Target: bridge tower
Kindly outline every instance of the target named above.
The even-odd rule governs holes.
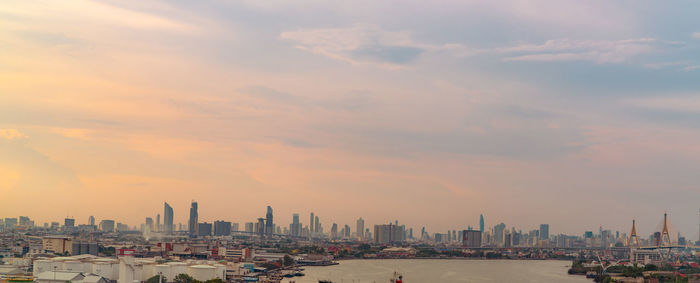
[[[667,214],[665,211],[664,216],[664,223],[663,228],[660,239],[659,243],[660,247],[662,245],[671,245],[671,241],[667,223]]]
[[[633,223],[629,238],[628,242],[628,246],[632,247],[634,241],[636,246],[639,247],[640,245],[636,230],[635,220],[633,220]]]

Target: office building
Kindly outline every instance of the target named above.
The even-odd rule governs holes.
[[[359,240],[364,240],[364,236],[363,234],[365,229],[364,228],[364,222],[363,218],[359,218],[356,223],[356,235]]]
[[[541,224],[540,226],[539,235],[539,239],[542,240],[548,240],[549,238],[549,225],[547,224]]]
[[[298,213],[294,213],[292,222],[290,225],[290,234],[293,236],[297,237],[301,236],[301,231],[302,229],[301,224],[299,221],[299,215]]]
[[[504,232],[506,225],[503,223],[501,223],[495,226],[494,227],[494,231],[493,235],[494,235],[493,243],[497,245],[498,246],[503,246],[504,240]]]
[[[272,207],[268,206],[267,207],[266,219],[265,228],[265,234],[269,235],[267,236],[272,236],[274,233],[273,212]]]
[[[188,226],[189,230],[189,235],[194,236],[198,235],[198,206],[197,202],[193,201],[192,200],[190,211],[189,224]]]
[[[173,208],[166,202],[164,204],[164,211],[163,215],[164,221],[163,219],[164,231],[167,233],[172,233],[174,229],[173,220],[173,216],[174,216],[173,212]]]
[[[314,214],[312,211],[310,214],[309,231],[309,237],[315,232],[314,229],[315,225],[314,221],[315,219]]]
[[[482,213],[480,216],[479,224],[480,230],[483,233],[485,230],[484,231],[485,227],[484,217]]]
[[[263,218],[258,218],[258,222],[256,224],[256,233],[259,237],[264,238],[265,234],[265,219]]]
[[[90,216],[88,220],[88,224],[92,226],[96,225],[95,224],[95,218],[94,216]]]

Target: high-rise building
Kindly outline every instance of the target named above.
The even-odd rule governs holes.
[[[159,233],[162,229],[160,223],[160,214],[157,214],[155,227],[154,228],[155,230],[153,231],[158,231]]]
[[[312,235],[315,231],[314,230],[315,225],[314,221],[315,219],[314,214],[312,211],[310,214],[309,231],[309,237],[311,237],[311,233]]]
[[[19,219],[19,225],[23,227],[30,227],[34,226],[33,221],[32,222],[28,216],[20,216]]]
[[[356,236],[357,236],[359,240],[364,240],[364,234],[363,236],[364,230],[364,222],[363,218],[360,217],[357,221],[356,226]]]
[[[299,215],[298,213],[294,213],[292,222],[290,225],[290,234],[293,236],[297,237],[301,236],[301,231],[302,229],[301,224],[299,221]]]
[[[221,221],[215,221],[214,224],[214,235],[217,236],[227,236],[231,234],[231,222]]]
[[[202,223],[198,223],[197,234],[197,236],[203,237],[207,236],[211,236],[212,232],[212,225],[211,223],[203,222]]]
[[[75,227],[75,220],[72,218],[65,218],[64,223],[64,228],[70,228],[68,229]]]
[[[150,217],[146,217],[145,220],[145,227],[144,232],[147,228],[147,231],[154,231],[154,226],[153,219]]]
[[[172,233],[174,229],[173,220],[173,209],[166,201],[164,204],[163,223],[164,227],[164,231],[167,233]]]
[[[263,218],[258,218],[258,221],[256,225],[257,231],[256,229],[256,234],[257,234],[262,238],[264,238],[265,234],[265,219]]]
[[[94,226],[95,224],[95,218],[94,216],[90,216],[88,222],[89,225]]]
[[[480,231],[483,233],[485,230],[484,231],[485,227],[484,217],[482,213],[480,216],[480,221],[479,223]]]
[[[244,226],[245,230],[245,232],[253,234],[255,231],[254,226],[255,228],[255,223],[251,222],[246,222]]]
[[[466,247],[472,248],[476,248],[481,247],[481,231],[468,230],[464,230],[462,233],[463,238],[462,241],[462,245]]]
[[[272,236],[274,233],[273,212],[271,206],[267,206],[266,220],[265,227],[265,234],[269,235],[267,236]]]
[[[190,236],[194,236],[198,235],[198,206],[197,202],[193,201],[192,201],[190,210],[189,227],[189,232]]]
[[[504,232],[506,225],[503,223],[497,224],[499,225],[494,226],[494,231],[493,236],[494,234],[494,239],[493,243],[499,246],[502,246],[504,242]]]
[[[539,239],[542,240],[548,240],[549,238],[549,225],[547,224],[541,224],[540,226],[539,235]]]
[[[115,230],[115,221],[113,220],[102,220],[100,223],[99,227],[100,231],[107,232],[114,232]]]
[[[401,242],[405,241],[405,226],[401,225],[401,226],[396,225],[389,223],[391,224],[374,225],[374,243],[392,243]]]
[[[315,215],[314,226],[314,232],[315,234],[319,234],[322,233],[321,224],[320,225],[318,214],[316,217]]]
[[[335,223],[332,224],[331,233],[331,239],[337,239],[338,237],[338,225]]]

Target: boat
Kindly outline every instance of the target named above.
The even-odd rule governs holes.
[[[317,282],[322,283],[332,283],[332,281],[328,280],[320,280]]]
[[[396,272],[394,272],[394,275],[392,279],[390,279],[390,283],[401,283],[403,282],[402,279],[403,278],[402,275]]]

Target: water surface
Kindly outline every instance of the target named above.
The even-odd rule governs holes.
[[[290,279],[298,283],[317,283],[319,279],[331,280],[335,283],[388,282],[395,270],[404,276],[404,283],[487,282],[574,282],[589,283],[593,281],[582,276],[568,275],[567,271],[570,265],[571,261],[539,260],[450,260],[408,259],[390,260],[349,260],[341,261],[340,265],[323,267],[304,267],[306,276]],[[282,282],[289,282],[289,279]]]

